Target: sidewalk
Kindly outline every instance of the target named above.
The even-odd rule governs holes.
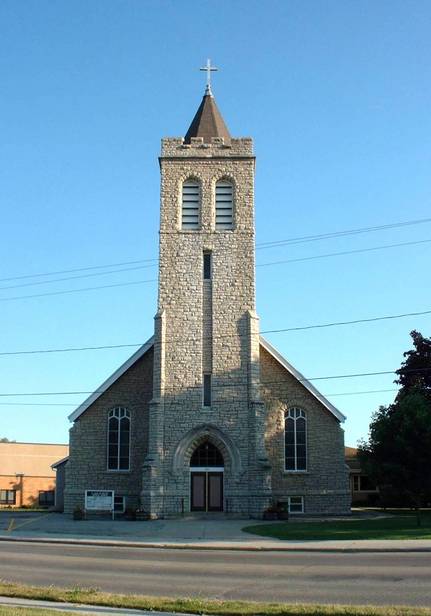
[[[209,518],[184,518],[172,520],[158,520],[141,522],[115,521],[104,519],[73,521],[70,517],[55,513],[41,515],[30,512],[17,514],[11,511],[0,515],[0,541],[17,541],[122,547],[223,550],[269,551],[398,552],[431,552],[431,540],[372,540],[290,541],[261,537],[243,532],[242,528],[254,524],[253,520],[228,519],[219,517]]]
[[[154,616],[155,612],[121,608],[113,608],[101,606],[84,605],[78,604],[26,599],[5,597],[0,596],[0,606],[37,608],[42,609],[47,611],[52,610],[54,616],[57,611],[66,612],[73,614],[105,616]],[[162,612],[157,612],[157,616],[177,616],[172,613]],[[188,616],[183,614],[182,616]]]

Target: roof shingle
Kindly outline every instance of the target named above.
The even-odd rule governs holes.
[[[206,92],[199,107],[185,136],[184,142],[189,145],[192,137],[199,137],[203,138],[204,143],[211,143],[212,137],[223,137],[225,144],[230,144],[231,140],[231,136],[218,108],[214,98],[211,93]]]

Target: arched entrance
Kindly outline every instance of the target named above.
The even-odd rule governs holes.
[[[224,459],[218,448],[208,440],[204,440],[194,451],[190,459],[191,511],[209,512],[210,511],[223,511],[223,489]]]

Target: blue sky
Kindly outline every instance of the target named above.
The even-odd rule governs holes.
[[[204,75],[197,70],[209,56],[221,70],[214,78],[215,97],[233,136],[253,136],[257,158],[256,213],[257,243],[430,218],[431,158],[431,4],[426,1],[311,1],[157,2],[140,0],[52,2],[3,0],[0,6],[0,201],[1,211],[0,276],[1,352],[142,342],[151,335],[156,304],[156,282],[32,298],[10,299],[14,297],[154,279],[155,267],[51,283],[45,281],[100,270],[6,281],[13,277],[157,257],[159,201],[158,157],[161,136],[183,136],[199,104],[204,90]],[[257,304],[263,330],[292,327],[431,309],[429,274],[431,244],[426,243],[257,268]],[[409,331],[415,328],[430,335],[430,315],[364,324],[268,335],[269,340],[307,377],[396,370],[410,344]],[[70,353],[0,356],[0,393],[92,391],[129,356],[133,348]],[[68,415],[86,395],[55,395],[47,396],[0,396],[0,436],[23,441],[67,442]],[[316,381],[315,385],[346,415],[346,444],[353,444],[366,434],[370,415],[379,405],[391,402],[394,392],[354,393],[394,388],[392,375]],[[257,251],[257,263],[263,263],[431,239],[431,222]],[[19,284],[41,282],[46,284],[12,288]]]

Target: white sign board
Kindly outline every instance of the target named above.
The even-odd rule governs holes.
[[[111,512],[114,508],[114,491],[110,490],[86,490],[85,495],[85,509],[89,511],[107,511]]]

